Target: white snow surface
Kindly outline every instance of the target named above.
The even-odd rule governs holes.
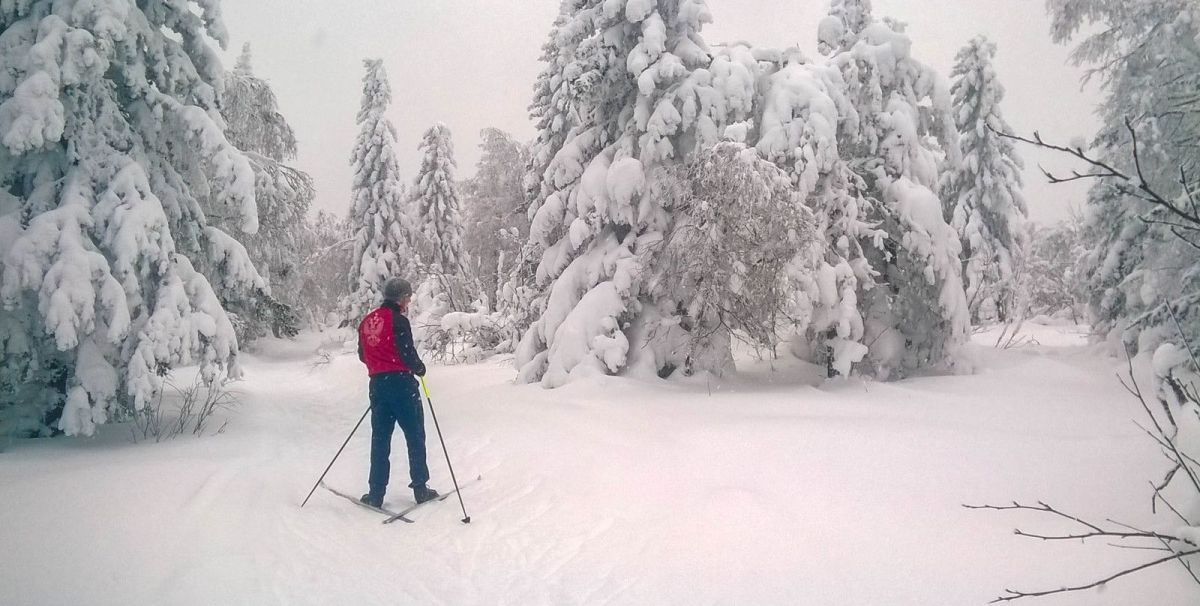
[[[474,522],[464,526],[455,499],[418,509],[413,524],[379,525],[379,517],[319,489],[303,510],[299,503],[366,406],[366,373],[350,351],[313,368],[319,336],[307,334],[294,342],[269,342],[243,360],[246,379],[233,386],[239,400],[222,435],[133,445],[125,425],[104,425],[93,438],[21,441],[0,445],[0,604],[665,604],[948,605],[985,604],[1007,587],[1034,590],[1090,581],[1146,559],[1144,552],[1090,545],[1045,543],[1015,537],[1010,530],[1064,531],[1055,521],[1028,515],[965,510],[962,504],[1046,501],[1079,516],[1153,526],[1146,483],[1165,470],[1154,445],[1131,421],[1141,413],[1113,376],[1123,363],[1086,347],[1076,327],[1025,325],[1041,345],[1002,350],[973,345],[980,369],[976,375],[918,378],[889,384],[842,380],[820,386],[815,368],[777,360],[774,369],[740,355],[738,376],[653,382],[591,375],[556,390],[514,384],[508,360],[430,369],[428,381],[459,480],[483,476],[462,495]],[[1151,594],[1157,606],[1195,604],[1195,585],[1180,567],[1164,566],[1110,583],[1103,591],[1054,597],[1054,606],[1141,604]],[[361,428],[326,480],[353,495],[365,490],[370,429]],[[408,505],[403,448],[397,431],[389,507]],[[444,491],[452,485],[430,421],[431,485]]]

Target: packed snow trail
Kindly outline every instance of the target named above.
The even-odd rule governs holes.
[[[973,376],[920,378],[893,384],[846,381],[813,388],[806,369],[747,362],[737,378],[651,382],[600,377],[553,390],[511,384],[513,372],[505,361],[431,369],[428,378],[450,455],[460,478],[486,477],[464,493],[472,524],[448,501],[413,512],[414,524],[380,525],[380,518],[320,490],[303,510],[299,503],[366,406],[366,376],[353,354],[313,369],[315,337],[275,344],[246,362],[247,380],[235,386],[240,401],[223,435],[133,445],[127,427],[105,425],[96,439],[15,442],[0,457],[0,604],[663,604],[950,605],[987,603],[1005,588],[1043,589],[1096,578],[1144,560],[1144,552],[1020,539],[1011,528],[1061,529],[1043,518],[963,510],[962,504],[1045,501],[1082,516],[1147,523],[1148,481],[1166,471],[1153,445],[1132,422],[1141,411],[1115,381],[1120,362],[1081,348],[978,349],[982,370]],[[1163,566],[1090,593],[1046,599],[1051,605],[1134,605],[1151,591],[1160,606],[1194,604],[1195,591],[1181,569]],[[362,428],[325,480],[350,493],[365,487],[370,432]],[[399,464],[385,506],[400,509],[412,501]],[[440,447],[429,449],[433,488],[451,489]]]

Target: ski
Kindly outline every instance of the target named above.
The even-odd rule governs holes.
[[[404,512],[398,513],[387,509],[374,507],[362,502],[357,498],[349,494],[342,492],[327,485],[321,481],[320,486],[335,495],[343,498],[363,508],[388,516],[388,521],[392,521],[401,520],[407,523],[413,523],[413,521],[404,517]]]
[[[464,483],[457,489],[441,494],[435,498],[425,502],[412,505],[405,509],[393,514],[387,519],[383,520],[383,524],[389,524],[398,520],[402,520],[411,523],[413,521],[403,517],[426,504],[443,501],[452,496],[456,495],[462,487],[468,486],[482,480],[481,475]]]

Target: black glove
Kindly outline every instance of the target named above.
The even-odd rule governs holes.
[[[424,377],[426,373],[426,368],[424,363],[420,363],[420,365],[414,370],[414,374],[419,377]]]

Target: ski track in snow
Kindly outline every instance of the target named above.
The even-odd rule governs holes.
[[[810,387],[811,375],[798,365],[746,362],[737,377],[656,382],[606,378],[580,381],[556,390],[511,385],[513,371],[503,362],[430,369],[430,389],[460,482],[484,476],[462,493],[473,523],[465,525],[455,496],[411,513],[414,524],[380,525],[383,518],[318,489],[304,510],[297,506],[366,406],[366,374],[352,355],[341,355],[326,367],[310,368],[313,335],[294,343],[274,343],[246,361],[247,379],[233,388],[240,401],[223,435],[133,445],[126,427],[106,426],[95,439],[15,442],[0,458],[0,604],[757,604],[878,605],[983,604],[1009,588],[1039,589],[1090,580],[1143,560],[1145,555],[1096,545],[1048,544],[1012,536],[1012,527],[1051,531],[1063,528],[1036,516],[967,511],[960,504],[1046,501],[1084,516],[1150,524],[1148,482],[1166,470],[1151,442],[1131,423],[1140,413],[1112,375],[1122,364],[1086,348],[1027,347],[1004,351],[976,347],[981,369],[973,376],[917,378],[889,385],[855,380]],[[1181,568],[1162,567],[1092,592],[1049,599],[1055,605],[1135,604],[1151,590],[1159,606],[1194,604],[1195,592]],[[365,488],[370,421],[361,428],[325,481],[353,495]],[[389,508],[411,503],[401,434],[396,432]],[[451,489],[440,444],[427,412],[432,486]],[[1032,327],[1066,343],[1079,341],[1064,328]]]

